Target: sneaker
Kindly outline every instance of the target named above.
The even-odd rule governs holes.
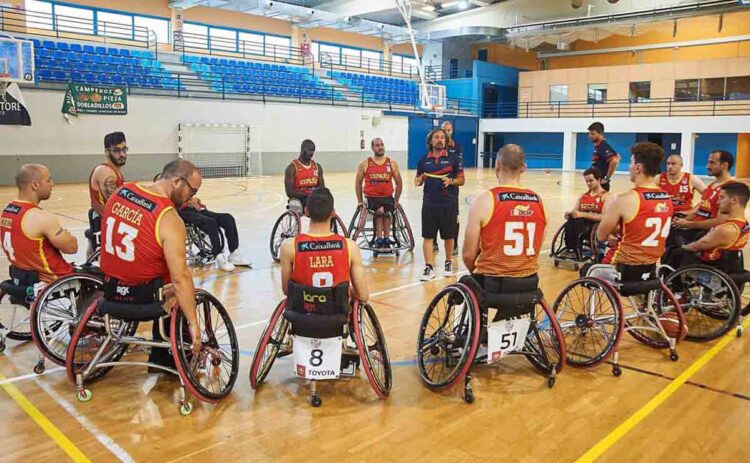
[[[148,358],[147,362],[172,369],[176,369],[174,358],[169,350],[165,348],[152,348]],[[148,373],[154,374],[159,373],[168,373],[164,370],[148,366]]]
[[[384,247],[384,245],[383,238],[377,238],[375,241],[375,247],[378,249],[380,249]]]
[[[453,266],[452,261],[448,260],[446,260],[444,266],[444,275],[452,275],[453,273]]]
[[[229,262],[236,266],[243,266],[252,267],[252,264],[242,256],[239,250],[232,251],[229,256]]]
[[[420,280],[423,281],[427,281],[434,280],[436,277],[435,273],[432,266],[428,265],[426,265],[421,276]]]
[[[224,271],[229,272],[233,271],[235,269],[235,265],[228,261],[226,257],[222,254],[219,254],[216,258],[216,263],[218,268]]]

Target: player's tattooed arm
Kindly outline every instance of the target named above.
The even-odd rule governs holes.
[[[115,176],[108,176],[105,180],[101,191],[104,198],[107,199],[116,191],[117,187],[117,180]]]

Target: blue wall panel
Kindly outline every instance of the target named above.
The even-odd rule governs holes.
[[[730,152],[736,157],[738,136],[736,133],[704,133],[702,134],[696,134],[694,157],[694,165],[693,172],[700,175],[707,175],[706,166],[710,152],[714,150],[722,149]],[[734,173],[734,166],[731,171]]]
[[[524,150],[526,154],[526,162],[528,168],[539,168],[562,169],[563,133],[541,132],[543,133],[527,133],[520,132],[516,133],[497,133],[499,146],[512,143],[520,145]]]

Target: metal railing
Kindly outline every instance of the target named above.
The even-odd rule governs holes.
[[[592,104],[585,100],[581,101],[553,102],[512,102],[483,105],[481,113],[484,118],[556,118],[629,117],[673,117],[696,116],[723,116],[750,115],[750,99],[736,100],[686,101],[672,98],[662,98],[647,101],[637,102],[629,100],[609,100],[603,103]]]
[[[147,28],[139,26],[130,26],[99,20],[95,21],[87,19],[30,11],[19,8],[0,6],[0,30],[9,33],[30,35],[69,40],[82,40],[115,45],[149,49],[158,55],[157,37],[155,32]]]

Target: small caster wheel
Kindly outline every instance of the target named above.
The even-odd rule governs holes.
[[[616,377],[617,377],[621,376],[622,372],[621,368],[617,365],[614,365],[612,368],[612,374]]]
[[[78,391],[77,396],[78,401],[83,403],[88,402],[93,398],[93,394],[91,390],[89,389],[82,389]]]
[[[554,387],[556,380],[557,379],[553,376],[549,376],[547,380],[547,384],[548,388],[550,388]]]
[[[377,258],[379,254],[377,253],[379,252],[373,252],[373,258]]]
[[[320,407],[322,404],[322,400],[319,395],[316,394],[311,397],[311,405],[314,407]]]
[[[45,370],[46,369],[45,364],[43,361],[40,361],[34,366],[33,371],[36,374],[41,375]]]
[[[675,362],[679,360],[679,356],[675,351],[671,351],[673,352],[670,352],[670,360]]]
[[[180,409],[180,414],[183,416],[187,416],[191,414],[193,410],[193,406],[191,402],[186,401],[181,404]]]
[[[466,403],[470,404],[474,403],[475,397],[472,390],[466,390],[464,394],[464,399]]]
[[[395,257],[400,257],[400,251],[395,251]]]
[[[736,333],[736,337],[742,337],[743,331],[743,330],[742,326],[737,326]]]
[[[556,258],[553,262],[554,267],[557,267],[555,268],[559,267],[559,262]]]

